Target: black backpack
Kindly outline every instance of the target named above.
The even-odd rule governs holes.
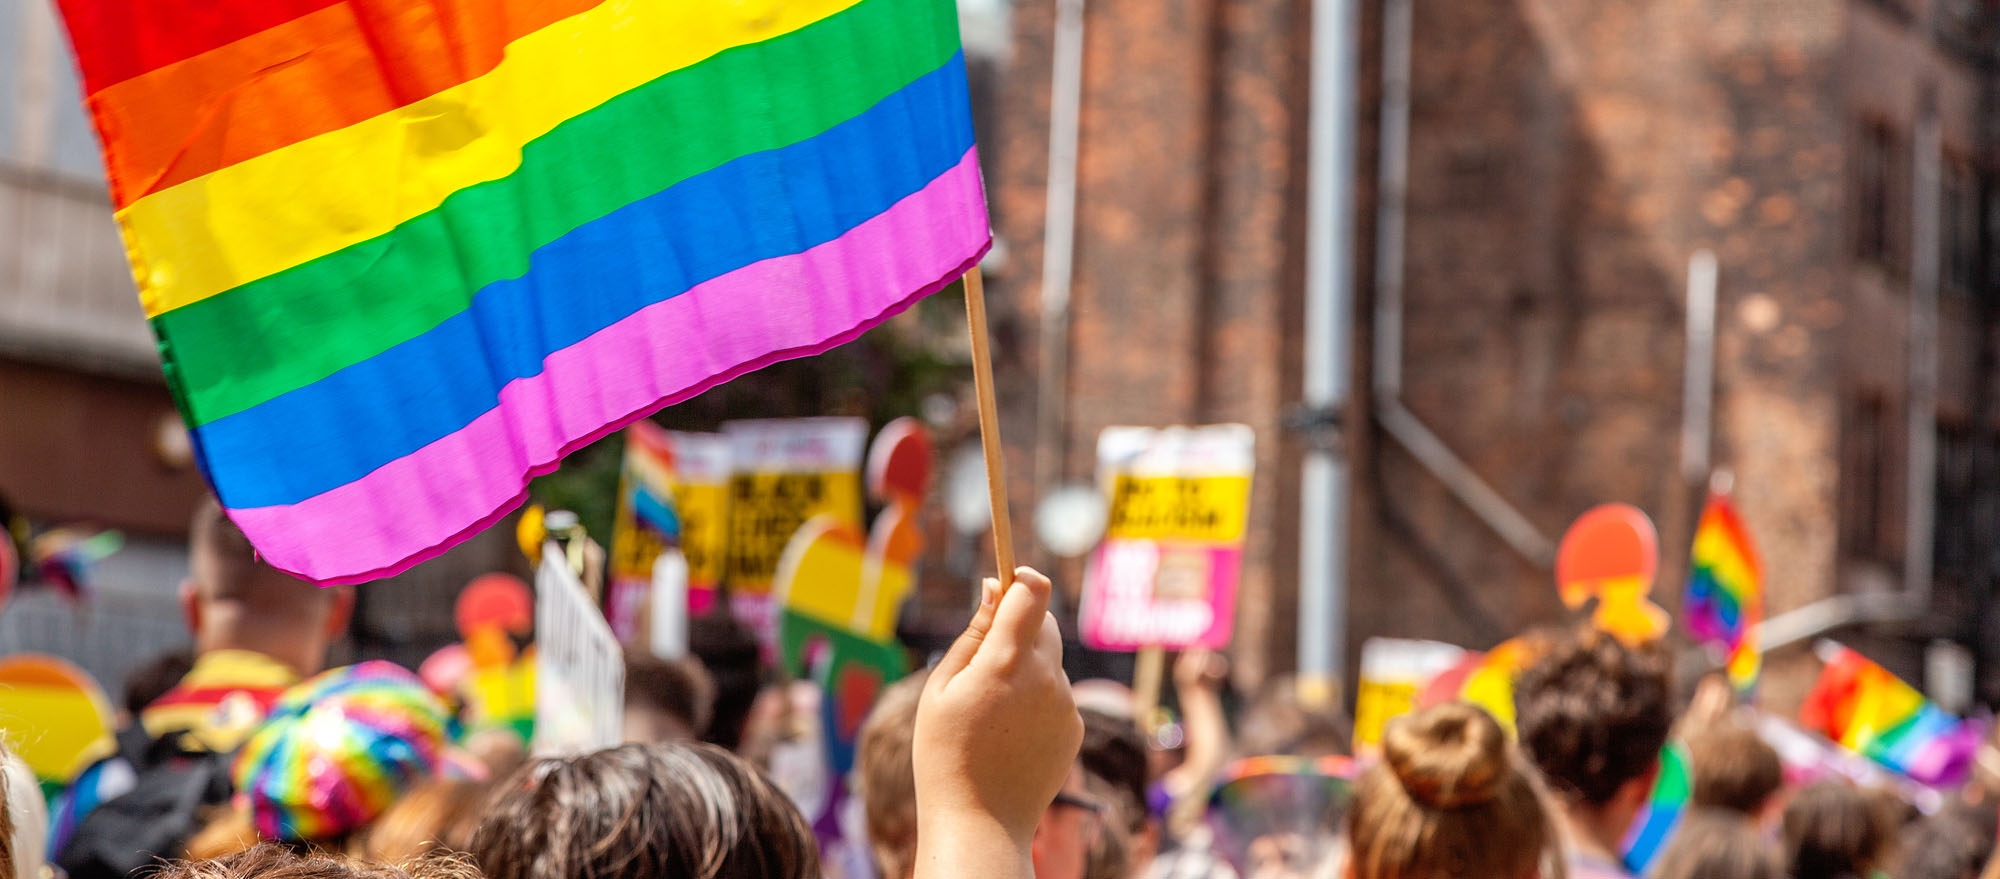
[[[138,723],[118,735],[119,756],[131,763],[136,775],[133,789],[103,803],[86,815],[55,860],[71,879],[122,879],[137,872],[148,873],[162,860],[181,857],[186,844],[218,807],[226,806],[232,793],[229,755],[184,748],[178,731],[156,739],[148,737]]]

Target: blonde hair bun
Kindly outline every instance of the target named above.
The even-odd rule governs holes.
[[[1384,762],[1413,801],[1432,808],[1451,810],[1481,805],[1495,799],[1510,773],[1509,741],[1497,721],[1480,707],[1461,702],[1441,705],[1396,719],[1386,728],[1382,743]]]

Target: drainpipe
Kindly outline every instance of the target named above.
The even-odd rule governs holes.
[[[1519,555],[1544,568],[1552,566],[1556,545],[1487,483],[1401,401],[1404,271],[1413,8],[1412,0],[1384,0],[1378,191],[1373,330],[1373,404],[1378,422],[1387,434]]]
[[[1339,415],[1348,398],[1354,299],[1354,194],[1358,60],[1359,0],[1315,0],[1312,7],[1308,139],[1303,406],[1316,428],[1309,437],[1302,467],[1297,666],[1300,698],[1309,704],[1326,705],[1336,700],[1346,648],[1346,544],[1349,467],[1341,444]]]
[[[1047,179],[1040,320],[1041,367],[1038,379],[1037,430],[1035,477],[1038,496],[1045,496],[1065,478],[1070,332],[1070,309],[1077,202],[1077,170],[1080,136],[1085,0],[1057,0],[1053,53],[1049,156]]]

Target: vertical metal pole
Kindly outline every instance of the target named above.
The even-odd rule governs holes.
[[[1349,396],[1353,291],[1355,132],[1359,0],[1314,0],[1311,25],[1304,362],[1304,403],[1308,409],[1337,416]],[[1324,703],[1337,694],[1346,646],[1346,550],[1348,466],[1335,433],[1312,442],[1302,466],[1298,636],[1298,678],[1303,699]]]
[[[1038,496],[1045,496],[1064,480],[1067,449],[1069,310],[1073,271],[1084,34],[1085,0],[1057,0],[1054,38],[1042,277],[1036,449],[1034,476]]]
[[[1405,249],[1413,0],[1384,0],[1382,9],[1381,92],[1378,119],[1379,136],[1373,338],[1373,386],[1377,398],[1400,399],[1401,385]]]
[[[1689,262],[1687,288],[1682,447],[1683,476],[1691,484],[1706,484],[1711,466],[1712,415],[1714,391],[1717,284],[1717,261],[1713,251],[1702,249],[1693,254]]]
[[[1931,92],[1922,103],[1913,140],[1913,178],[1910,271],[1907,424],[1908,438],[1906,510],[1905,585],[1908,595],[1927,606],[1932,584],[1938,378],[1938,292],[1941,253],[1939,236],[1941,136],[1935,94]]]

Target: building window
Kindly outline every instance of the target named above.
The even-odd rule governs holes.
[[[1934,486],[1933,556],[1935,574],[1941,578],[1950,577],[1966,582],[1975,576],[1978,559],[1975,542],[1971,540],[1978,515],[1975,488],[1978,448],[1973,430],[1963,424],[1939,422],[1936,435],[1936,476]]]
[[[1889,411],[1886,402],[1878,395],[1865,395],[1851,403],[1842,437],[1840,508],[1841,540],[1847,556],[1889,562],[1894,552],[1889,539],[1896,529],[1886,520],[1889,513],[1885,495],[1885,457],[1889,450]]]
[[[1977,177],[1968,163],[1953,158],[1944,162],[1941,171],[1941,200],[1940,235],[1943,290],[1968,296],[1977,290],[1982,259],[1980,218],[1981,200]]]
[[[1907,270],[1908,236],[1906,219],[1908,214],[1908,163],[1903,143],[1895,129],[1886,123],[1873,121],[1862,125],[1856,157],[1856,195],[1855,254],[1860,260],[1880,266],[1894,276],[1900,276]]]

